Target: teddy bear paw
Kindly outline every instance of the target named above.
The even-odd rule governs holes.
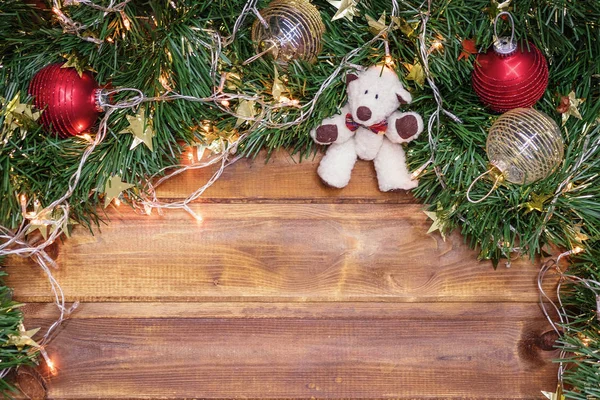
[[[399,136],[403,139],[408,139],[418,134],[419,132],[419,124],[415,116],[410,114],[401,117],[396,120],[395,124],[396,130]]]
[[[418,180],[402,179],[393,179],[387,180],[383,179],[378,182],[379,189],[383,192],[395,192],[403,190],[407,191],[416,188],[418,185]]]
[[[338,137],[338,129],[336,125],[330,124],[326,124],[328,125],[323,125],[317,128],[315,138],[316,142],[323,144],[329,144],[334,142]]]

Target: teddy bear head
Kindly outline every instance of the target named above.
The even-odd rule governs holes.
[[[407,104],[411,102],[412,98],[410,94],[403,86],[395,72],[389,68],[382,65],[376,65],[358,73],[349,73],[346,77],[348,100],[353,120],[362,126],[370,126],[378,123],[384,120],[395,111],[397,110],[400,104]]]

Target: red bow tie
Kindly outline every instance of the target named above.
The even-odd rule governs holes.
[[[388,124],[386,119],[380,122],[364,128],[366,128],[377,134],[383,134],[386,132]],[[350,112],[346,116],[346,125],[349,130],[353,132],[357,130],[362,125],[354,121]]]

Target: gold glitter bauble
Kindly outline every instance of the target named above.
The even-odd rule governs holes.
[[[530,108],[516,108],[501,115],[491,128],[487,140],[486,151],[491,164],[501,171],[507,181],[519,184],[528,184],[549,176],[557,167],[563,159],[564,151],[564,145],[559,126],[548,115]]]
[[[317,8],[306,0],[274,0],[264,9],[259,12],[267,27],[258,18],[254,23],[252,29],[252,38],[259,53],[267,51],[277,60],[285,63],[295,59],[303,60],[311,62],[315,61],[322,48],[322,39],[325,29],[321,16]]]

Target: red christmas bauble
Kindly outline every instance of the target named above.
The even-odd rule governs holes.
[[[100,93],[99,87],[90,71],[85,71],[81,77],[74,68],[61,68],[61,63],[47,65],[35,75],[30,83],[29,94],[33,96],[35,106],[43,110],[40,120],[45,127],[63,138],[81,134],[94,125],[102,109],[98,104],[98,97]]]
[[[531,43],[525,46],[516,44],[505,38],[501,38],[486,52],[477,56],[472,76],[472,85],[480,100],[494,111],[503,112],[516,108],[533,106],[543,95],[548,84],[548,69],[547,62],[540,50]]]

